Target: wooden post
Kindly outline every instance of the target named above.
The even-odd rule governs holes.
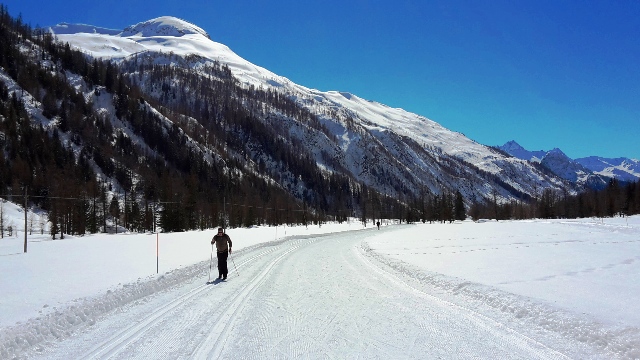
[[[25,218],[24,229],[24,253],[27,253],[27,217],[28,205],[27,186],[25,186],[24,207],[24,214]]]
[[[157,260],[157,275],[159,272],[159,235],[157,232],[156,246],[157,250],[156,254]]]

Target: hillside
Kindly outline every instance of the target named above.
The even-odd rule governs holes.
[[[181,89],[185,81],[180,74],[153,79],[152,83],[134,67],[126,64],[171,65],[206,81],[208,67],[217,62],[228,69],[244,91],[268,91],[285,97],[297,107],[312,114],[329,133],[322,134],[305,124],[297,117],[261,106],[265,110],[256,115],[264,121],[268,118],[283,124],[291,143],[299,142],[315,161],[331,172],[348,172],[349,176],[381,192],[395,196],[418,194],[426,189],[432,193],[440,193],[444,190],[460,189],[467,199],[483,199],[495,189],[506,199],[532,194],[534,186],[560,188],[564,185],[557,179],[546,176],[524,162],[508,158],[456,132],[451,131],[424,117],[360,98],[356,95],[337,91],[322,92],[299,85],[241,58],[226,46],[212,41],[206,32],[189,30],[198,27],[173,17],[162,17],[134,25],[116,35],[111,32],[57,34],[58,27],[49,28],[60,40],[97,58],[111,60],[124,66],[128,75],[137,79],[144,92],[162,100],[157,92],[157,84],[162,81],[170,89]],[[176,107],[182,101],[182,108],[192,108],[197,105],[189,87],[178,93],[172,90],[172,99],[164,98],[163,105]],[[467,179],[463,184],[459,178]],[[480,177],[477,170],[484,172]]]

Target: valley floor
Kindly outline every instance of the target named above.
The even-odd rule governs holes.
[[[199,262],[150,279],[111,290],[105,295],[97,296],[14,326],[0,328],[0,358],[68,359],[111,358],[205,359],[214,358],[397,358],[463,359],[480,358],[521,359],[629,359],[640,358],[639,323],[633,308],[619,308],[636,298],[640,243],[637,223],[598,223],[594,221],[569,221],[398,225],[337,233],[296,235],[255,244],[235,251],[229,264],[231,272],[228,281],[208,283],[209,261]],[[592,304],[599,296],[612,299],[601,303]]]

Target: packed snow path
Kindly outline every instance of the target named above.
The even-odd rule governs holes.
[[[564,355],[498,322],[465,308],[440,299],[412,287],[392,272],[365,254],[361,244],[375,230],[293,238],[253,249],[231,257],[229,263],[230,273],[228,281],[206,284],[208,271],[190,283],[127,306],[104,318],[83,332],[40,353],[46,359],[92,359],[96,358],[133,359],[161,358],[166,359],[191,358],[203,359],[328,358],[393,358],[468,359],[472,358],[529,359],[560,359]],[[392,228],[384,229],[380,232],[394,233]],[[218,275],[214,266],[212,277]]]

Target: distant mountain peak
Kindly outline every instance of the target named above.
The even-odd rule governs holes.
[[[503,147],[503,148],[520,149],[524,149],[521,145],[514,140],[511,140],[504,144]]]
[[[546,155],[547,151],[529,151],[522,147],[520,144],[513,140],[512,140],[499,147],[498,148],[517,158],[529,161],[536,162],[540,162]]]
[[[626,181],[637,181],[640,177],[640,161],[626,158],[606,158],[595,156],[577,159],[570,159],[564,152],[558,148],[548,151],[528,151],[512,140],[499,147],[498,148],[515,157],[521,159],[539,163],[550,170],[557,175],[573,182],[578,182],[594,188],[602,188],[606,183],[602,178],[615,178]]]
[[[137,36],[147,37],[158,36],[170,36],[179,37],[190,34],[198,34],[210,39],[208,33],[201,28],[184,20],[170,16],[163,16],[136,24],[125,28],[121,35],[122,37]]]
[[[547,152],[546,156],[553,156],[565,158],[569,159],[569,158],[563,151],[558,148],[555,148]]]

